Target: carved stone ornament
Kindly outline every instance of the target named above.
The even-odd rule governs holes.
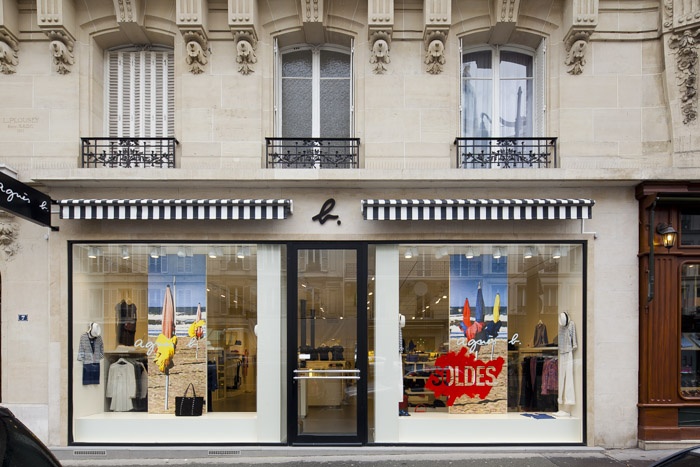
[[[390,56],[389,54],[390,50],[391,36],[386,31],[377,31],[371,35],[370,40],[371,55],[370,56],[370,64],[374,65],[373,70],[375,74],[382,74],[387,70],[386,66],[390,61]]]
[[[569,74],[578,75],[582,73],[583,67],[586,63],[585,56],[591,32],[587,31],[580,31],[571,35],[566,42],[566,49],[567,53],[565,61],[565,65],[571,67],[568,71]]]
[[[427,72],[431,74],[440,74],[446,61],[444,51],[445,48],[446,34],[440,31],[435,31],[426,36],[425,43],[426,52],[425,59],[425,63],[427,66]]]
[[[61,31],[47,31],[46,33],[50,40],[51,41],[49,46],[53,58],[53,62],[56,67],[56,71],[60,74],[65,74],[70,73],[71,69],[69,67],[74,64],[73,45],[73,40],[68,35]]]
[[[0,33],[0,73],[7,74],[12,74],[16,72],[16,67],[18,64],[18,49],[19,51],[18,43],[11,36]]]
[[[15,224],[10,222],[6,222],[0,219],[0,249],[5,255],[7,259],[12,259],[19,250],[19,243],[17,242],[18,232],[18,226]]]
[[[191,73],[195,74],[199,74],[204,71],[204,67],[208,62],[206,55],[206,53],[200,44],[196,41],[193,40],[188,42],[186,46],[187,52],[186,62],[189,67]]]
[[[686,29],[680,34],[672,34],[669,39],[669,47],[675,51],[677,71],[676,70],[677,83],[680,89],[681,105],[681,111],[684,119],[682,123],[687,124],[697,119],[697,74],[698,58],[697,47],[695,38],[700,34],[700,29]]]
[[[254,36],[246,32],[239,31],[239,32],[234,33],[234,37],[237,55],[236,60],[239,65],[239,72],[244,75],[248,75],[254,71],[252,67],[253,64],[257,63],[257,58],[255,50],[257,42]]]

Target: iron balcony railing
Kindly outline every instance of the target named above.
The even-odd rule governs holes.
[[[360,138],[271,138],[267,137],[266,142],[266,162],[267,168],[317,168],[321,169],[334,168],[359,168],[359,154]]]
[[[498,168],[553,168],[558,166],[556,147],[557,138],[550,137],[536,138],[513,137],[511,138],[455,138],[455,144],[457,148],[457,167],[465,169]]]
[[[123,137],[119,138],[81,138],[82,168],[175,168],[175,146],[179,144],[178,140],[172,137],[160,138],[132,138]]]

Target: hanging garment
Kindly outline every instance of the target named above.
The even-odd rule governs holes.
[[[539,321],[535,328],[533,340],[533,347],[543,347],[549,344],[547,333],[546,325]]]
[[[111,399],[110,410],[117,412],[123,412],[133,410],[133,403],[132,399],[136,396],[137,389],[134,366],[124,359],[119,359],[116,363],[112,364],[109,368],[106,392],[106,397]]]

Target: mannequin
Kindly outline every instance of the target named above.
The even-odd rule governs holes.
[[[566,312],[562,312],[559,316],[558,348],[559,356],[559,366],[558,375],[559,379],[558,402],[560,410],[553,415],[560,417],[566,417],[570,416],[570,410],[564,410],[563,406],[570,406],[575,404],[575,394],[573,376],[573,353],[577,346],[577,341],[575,328],[575,324]]]
[[[104,347],[101,335],[101,326],[97,323],[92,322],[88,326],[87,331],[80,336],[79,347],[77,360],[83,362],[83,385],[96,385],[100,383],[100,362],[104,355]]]

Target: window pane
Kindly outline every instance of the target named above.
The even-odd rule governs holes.
[[[462,136],[467,137],[490,137],[492,133],[492,97],[493,93],[492,76],[492,51],[487,51],[464,54],[464,61],[462,70],[463,82],[462,103],[463,113],[463,121]]]
[[[463,70],[463,77],[467,78],[492,79],[492,52],[489,50],[466,54],[464,55]]]
[[[501,78],[518,78],[533,77],[533,60],[532,56],[514,52],[502,51],[500,54],[501,61],[500,66],[500,74]]]
[[[321,65],[321,78],[332,77],[349,77],[350,73],[350,58],[348,54],[339,52],[329,51],[321,51],[320,57]]]
[[[282,87],[282,137],[312,137],[312,83],[311,79],[290,78],[283,78]]]
[[[312,55],[310,50],[302,50],[300,51],[290,52],[283,55],[282,64],[282,71],[283,77],[311,77],[312,73]]]
[[[346,138],[350,136],[350,123],[349,119],[350,97],[350,79],[321,79],[320,99],[322,104],[320,108],[321,137],[332,138],[330,137]]]
[[[532,117],[533,95],[532,80],[518,79],[502,79],[500,82],[500,136],[509,137],[517,136],[528,137],[532,136]]]
[[[700,214],[692,212],[681,212],[681,226],[680,237],[681,245],[687,246],[696,245],[700,245]]]
[[[463,93],[464,125],[462,133],[464,137],[490,137],[492,120],[491,116],[492,104],[492,80],[465,80]]]
[[[681,353],[680,376],[680,392],[683,397],[700,397],[700,267],[699,263],[687,263],[682,266],[681,305],[681,324],[680,349]]]

